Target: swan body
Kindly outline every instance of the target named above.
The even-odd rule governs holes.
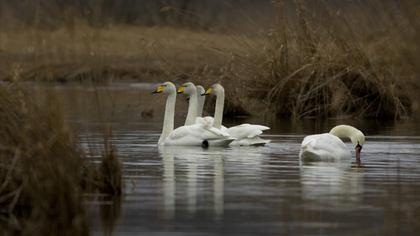
[[[165,110],[164,121],[162,132],[157,145],[180,146],[228,146],[234,139],[230,137],[227,133],[212,127],[207,127],[201,124],[184,125],[174,130],[174,116],[177,90],[174,84],[170,82],[165,82],[157,87],[153,93],[164,93],[168,94]],[[195,103],[195,109],[197,106]]]
[[[182,126],[172,131],[162,144],[162,145],[173,146],[203,146],[203,142],[206,140],[208,146],[228,146],[234,139],[230,138],[228,134],[221,131],[212,127],[205,127],[200,124],[195,124],[187,126]]]
[[[229,145],[234,146],[262,146],[270,142],[270,140],[265,140],[259,137],[265,130],[269,130],[270,128],[266,126],[249,124],[242,124],[228,128],[222,125],[220,129],[222,132],[226,133],[231,137],[236,139]],[[214,127],[214,118],[209,116],[204,117],[197,117],[196,122],[197,124],[201,124],[206,127]]]
[[[312,135],[305,137],[301,145],[300,153],[299,155],[302,160],[307,161],[334,160],[337,159],[351,159],[351,153],[344,142],[339,139],[338,137],[328,133],[323,133],[325,134],[320,134]]]
[[[222,124],[223,115],[224,103],[225,96],[224,89],[220,84],[214,84],[206,91],[205,96],[214,93],[216,96],[216,102],[215,113],[213,121],[213,127],[220,129],[236,139],[229,145],[234,146],[262,146],[270,142],[270,140],[263,140],[260,136],[264,131],[270,129],[269,127],[260,125],[248,124],[243,124],[228,128],[224,127]],[[208,121],[212,120],[209,117]]]
[[[335,127],[328,133],[319,134],[306,136],[303,141],[301,145],[299,156],[302,161],[332,161],[346,159],[351,159],[351,153],[344,142],[339,138],[349,138],[355,146],[356,154],[356,159],[360,162],[360,152],[365,141],[365,137],[363,133],[359,130],[351,126],[345,125],[340,125]]]

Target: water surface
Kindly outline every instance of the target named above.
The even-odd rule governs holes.
[[[60,101],[63,105],[67,122],[81,132],[81,146],[92,148],[102,144],[102,128],[111,126],[113,131],[113,143],[123,164],[125,188],[123,198],[117,200],[99,196],[88,206],[91,230],[94,235],[111,234],[117,235],[283,235],[287,234],[306,235],[420,235],[420,127],[413,121],[379,123],[375,121],[344,121],[362,129],[368,136],[362,152],[362,168],[355,167],[354,159],[349,162],[304,164],[299,162],[298,154],[301,141],[305,135],[320,132],[327,132],[332,126],[344,122],[339,120],[316,121],[310,120],[295,122],[255,117],[246,121],[270,125],[273,129],[265,136],[273,142],[265,147],[213,148],[208,149],[185,147],[160,148],[156,146],[162,122],[163,108],[165,100],[163,96],[151,97],[149,84],[121,84],[111,87],[59,86],[46,89],[60,92]],[[180,98],[177,107],[177,124],[182,125],[186,109],[186,102]],[[230,125],[243,120],[231,120],[224,123]],[[47,88],[41,86],[34,89],[39,92]],[[92,161],[98,161],[93,154]]]

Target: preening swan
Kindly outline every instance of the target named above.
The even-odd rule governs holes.
[[[207,90],[204,95],[214,94],[216,97],[215,115],[214,116],[213,127],[220,129],[226,132],[232,137],[237,139],[231,143],[232,146],[236,145],[243,146],[255,146],[264,145],[270,142],[270,140],[265,140],[260,137],[264,130],[270,129],[269,127],[260,125],[247,124],[243,124],[229,128],[222,126],[223,114],[225,95],[224,88],[220,84],[216,83]]]
[[[344,159],[351,159],[351,153],[345,144],[340,138],[349,138],[355,147],[356,157],[356,161],[360,164],[360,153],[363,145],[365,141],[365,137],[363,133],[359,130],[351,126],[347,125],[339,125],[331,129],[329,133],[310,135],[304,138],[303,143],[302,141],[299,157],[304,161],[316,161],[325,160],[330,161]]]
[[[165,82],[157,87],[153,93],[162,93],[169,94],[166,103],[163,127],[161,135],[158,142],[159,145],[193,146],[228,146],[234,139],[229,137],[229,135],[213,127],[205,127],[201,124],[196,124],[184,126],[174,129],[174,120],[176,97],[177,91],[175,85],[170,82]]]

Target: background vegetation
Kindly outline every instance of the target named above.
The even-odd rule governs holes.
[[[329,0],[309,1],[304,0],[248,1],[213,1],[175,0],[169,1],[93,0],[89,1],[43,0],[18,2],[1,0],[0,76],[5,80],[20,79],[59,81],[70,81],[97,80],[101,81],[122,80],[158,81],[167,80],[190,80],[207,85],[218,81],[223,83],[229,92],[227,113],[235,115],[254,113],[259,114],[263,111],[296,118],[319,116],[333,117],[342,116],[371,117],[379,119],[392,119],[410,116],[418,110],[419,102],[416,95],[418,90],[419,58],[418,54],[419,2],[408,0],[398,1],[394,0],[348,1]]]

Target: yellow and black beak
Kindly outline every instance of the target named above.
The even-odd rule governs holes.
[[[178,88],[177,93],[180,94],[185,92],[185,88],[186,87],[182,86]]]
[[[165,85],[160,85],[152,92],[153,94],[158,93],[162,93],[164,91],[165,87]]]
[[[213,90],[211,87],[209,88],[208,88],[204,94],[201,95],[203,96],[212,94]]]

